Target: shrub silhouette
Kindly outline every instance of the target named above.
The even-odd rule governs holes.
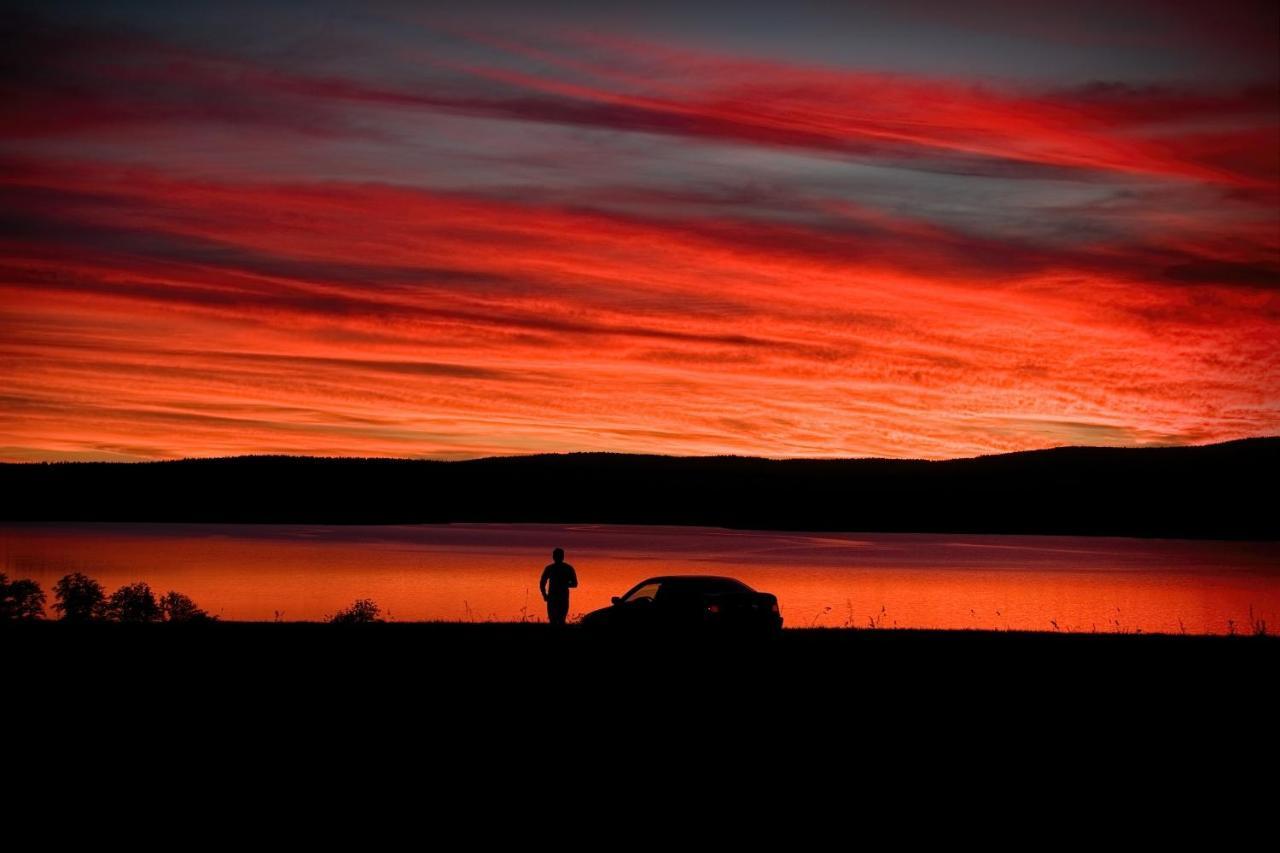
[[[379,618],[381,609],[372,599],[359,599],[350,607],[344,610],[340,610],[329,619],[330,624],[364,624],[385,621]]]
[[[10,582],[4,573],[0,573],[0,621],[34,620],[43,618],[46,595],[35,580],[21,579]]]
[[[215,621],[217,617],[212,617],[196,605],[190,597],[175,591],[170,591],[159,600],[159,605],[162,621],[170,623],[185,623]]]
[[[102,617],[105,594],[101,585],[95,580],[81,573],[77,572],[60,578],[54,589],[57,600],[53,606],[60,614],[62,619],[68,621],[88,621]]]
[[[104,610],[104,618],[113,621],[134,623],[157,622],[161,620],[161,611],[160,606],[150,588],[145,582],[136,582],[122,587],[112,594],[106,603]]]

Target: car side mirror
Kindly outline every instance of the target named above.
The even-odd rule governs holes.
[[[622,601],[623,600],[619,597],[612,597],[611,601],[615,605],[619,605]]]

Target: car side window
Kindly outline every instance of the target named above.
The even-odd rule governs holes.
[[[663,584],[656,601],[663,604],[677,604],[684,603],[697,596],[701,593],[698,587],[687,582],[676,581]]]
[[[636,602],[642,599],[647,599],[651,601],[655,599],[660,588],[660,584],[654,583],[644,585],[626,597],[625,601],[628,603]]]

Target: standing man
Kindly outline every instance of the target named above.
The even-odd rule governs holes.
[[[540,589],[548,610],[548,619],[552,625],[563,625],[568,612],[570,589],[578,587],[578,581],[573,566],[565,562],[563,549],[555,548],[552,555],[554,562],[544,568],[540,582]]]

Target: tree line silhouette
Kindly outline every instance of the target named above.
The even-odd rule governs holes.
[[[158,598],[146,582],[126,584],[109,595],[98,581],[80,572],[64,575],[54,586],[55,602],[52,607],[61,622],[70,623],[110,622],[125,623],[205,623],[219,620],[197,605],[189,596],[172,590]],[[38,621],[45,618],[46,593],[34,579],[10,580],[5,573],[0,573],[0,622]],[[374,600],[364,598],[326,618],[329,623],[342,625],[382,623],[382,609]]]
[[[218,620],[195,604],[189,596],[172,590],[157,598],[147,583],[140,582],[124,585],[109,595],[98,581],[79,571],[62,577],[53,588],[56,600],[52,607],[61,621],[72,623],[102,622],[139,623],[198,623]],[[0,572],[0,621],[33,621],[45,618],[46,593],[35,580],[21,579],[10,582],[6,574]]]

